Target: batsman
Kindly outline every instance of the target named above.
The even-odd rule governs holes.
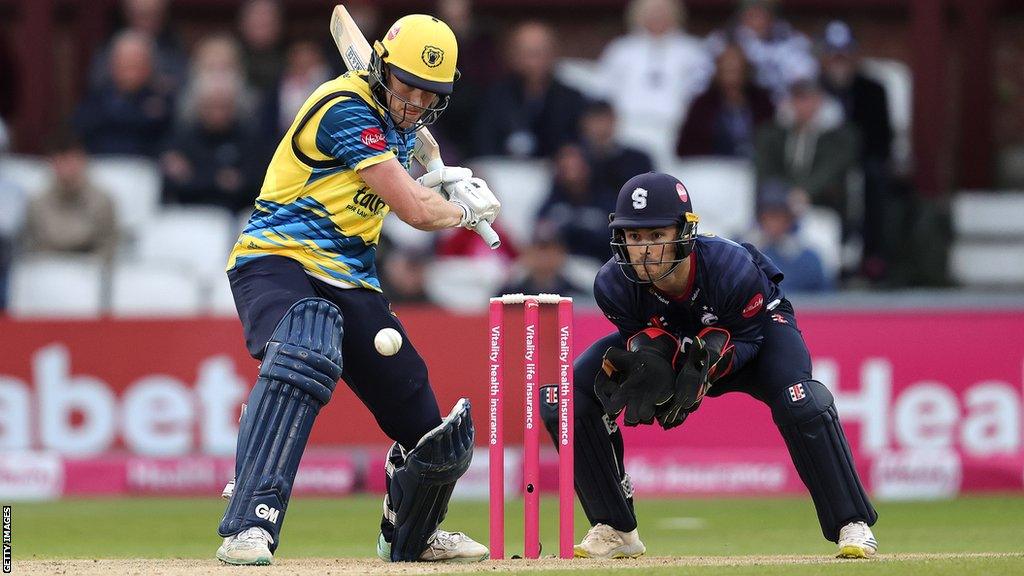
[[[616,422],[621,412],[626,426],[659,424],[665,431],[678,427],[708,398],[735,391],[747,394],[766,404],[815,507],[824,538],[837,543],[839,557],[865,558],[874,555],[878,546],[870,528],[878,518],[860,480],[829,389],[812,377],[811,362],[792,306],[779,286],[784,274],[753,246],[709,235],[697,235],[698,216],[693,212],[690,195],[683,183],[669,174],[647,173],[633,177],[621,189],[610,221],[612,257],[599,271],[593,288],[598,305],[618,330],[593,343],[575,362],[575,489],[592,528],[575,549],[576,557],[595,558],[639,557],[647,550],[639,537],[630,478],[623,465],[624,443]],[[542,415],[553,438],[557,430],[556,405],[542,402]],[[743,422],[721,422],[721,426],[742,426]]]
[[[382,293],[374,261],[383,221],[390,211],[417,229],[431,230],[493,222],[501,206],[484,181],[462,167],[434,169],[415,181],[409,174],[417,129],[435,121],[447,105],[457,78],[457,40],[448,25],[428,15],[409,15],[398,20],[374,47],[368,71],[351,71],[319,86],[301,107],[270,162],[255,208],[231,253],[227,271],[249,353],[261,362],[257,379],[241,416],[236,452],[235,481],[224,490],[230,499],[217,531],[224,539],[216,555],[222,562],[239,565],[270,564],[280,541],[294,479],[316,415],[327,402],[350,402],[346,394],[336,394],[336,383],[342,378],[394,443],[386,456],[387,487],[376,553],[386,561],[479,561],[488,557],[488,549],[462,533],[440,530],[454,486],[471,462],[474,434],[469,402],[462,398],[443,419],[431,387],[426,366]],[[401,348],[387,357],[374,350],[375,335],[388,327],[401,334]]]

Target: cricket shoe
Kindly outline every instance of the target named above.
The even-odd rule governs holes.
[[[427,541],[427,547],[420,556],[418,561],[429,562],[456,563],[466,563],[479,562],[489,558],[489,551],[487,547],[475,541],[463,533],[459,532],[450,532],[438,529]],[[382,560],[391,562],[391,545],[380,533],[377,544],[377,555]]]
[[[258,527],[251,527],[238,534],[227,537],[217,551],[216,556],[222,562],[234,565],[267,565],[271,564],[273,556],[269,548],[274,539],[265,529]]]
[[[235,486],[235,478],[232,478],[225,486],[222,491],[221,497],[226,500],[230,500],[233,494]]]
[[[574,556],[578,558],[610,559],[625,558],[637,558],[645,554],[646,549],[639,537],[637,529],[627,532],[619,531],[606,524],[597,524],[591,528],[580,544],[574,546]]]
[[[876,554],[878,546],[877,542],[870,528],[865,522],[859,521],[847,524],[841,528],[838,541],[839,551],[836,557],[843,558],[870,558]]]

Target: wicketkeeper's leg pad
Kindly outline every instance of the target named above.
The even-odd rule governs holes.
[[[402,463],[396,466],[395,448],[389,453],[388,470],[389,481],[385,504],[385,515],[394,525],[391,540],[391,561],[417,561],[426,548],[428,539],[436,530],[446,515],[448,503],[457,481],[468,470],[472,458],[475,433],[468,398],[459,400],[441,424],[423,436],[414,448],[406,454]]]
[[[218,530],[225,537],[254,526],[265,528],[273,538],[272,551],[276,549],[294,478],[312,426],[319,409],[329,401],[342,372],[341,344],[343,333],[343,318],[338,308],[329,301],[317,297],[297,301],[284,315],[268,343],[256,383],[251,393],[240,426],[236,458],[235,488]]]
[[[607,524],[620,531],[628,532],[638,527],[633,506],[633,487],[623,465],[624,446],[621,432],[615,422],[609,419],[594,397],[576,391],[574,399],[574,483],[578,498],[591,525],[600,523]],[[547,387],[541,387],[540,414],[552,439],[558,448],[558,411],[557,392],[546,393]]]
[[[773,400],[771,407],[773,418],[785,441],[799,475],[812,497],[824,537],[833,542],[837,542],[840,528],[847,523],[860,520],[872,526],[877,519],[877,513],[872,506],[856,470],[850,448],[840,423],[832,395],[824,385],[814,380],[806,380],[786,388],[781,396]]]

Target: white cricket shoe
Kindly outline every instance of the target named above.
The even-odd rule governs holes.
[[[225,486],[222,491],[221,497],[226,500],[230,500],[233,494],[235,486],[235,478],[232,478]]]
[[[455,563],[466,563],[479,562],[489,558],[489,551],[487,547],[475,541],[463,533],[459,532],[450,532],[439,529],[427,540],[427,547],[417,561],[430,562]],[[377,555],[382,560],[391,562],[391,546],[380,533],[377,544]]]
[[[227,537],[217,551],[216,557],[224,563],[235,565],[269,565],[272,561],[272,554],[269,547],[273,540],[271,536],[265,529],[258,527],[251,527],[238,534]]]
[[[841,528],[838,541],[838,558],[870,558],[876,554],[878,546],[877,542],[870,528],[865,522],[859,521],[847,524]]]
[[[623,558],[637,558],[645,554],[646,549],[639,537],[637,529],[627,532],[619,531],[606,524],[597,524],[591,528],[581,542],[574,547],[574,556],[578,558],[612,559]]]

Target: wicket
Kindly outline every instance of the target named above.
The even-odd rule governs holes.
[[[540,373],[539,364],[539,345],[540,305],[557,305],[558,344],[559,552],[560,558],[572,558],[574,542],[573,427],[573,392],[572,353],[573,315],[572,299],[553,294],[526,295],[522,294],[509,294],[490,299],[489,362],[489,446],[490,552],[493,559],[504,559],[504,441],[503,437],[504,367],[504,310],[506,305],[524,304],[525,353],[524,358],[525,382],[525,429],[523,454],[525,517],[525,558],[534,559],[540,556],[539,519],[539,459],[540,431],[543,425],[539,418],[538,394]]]

